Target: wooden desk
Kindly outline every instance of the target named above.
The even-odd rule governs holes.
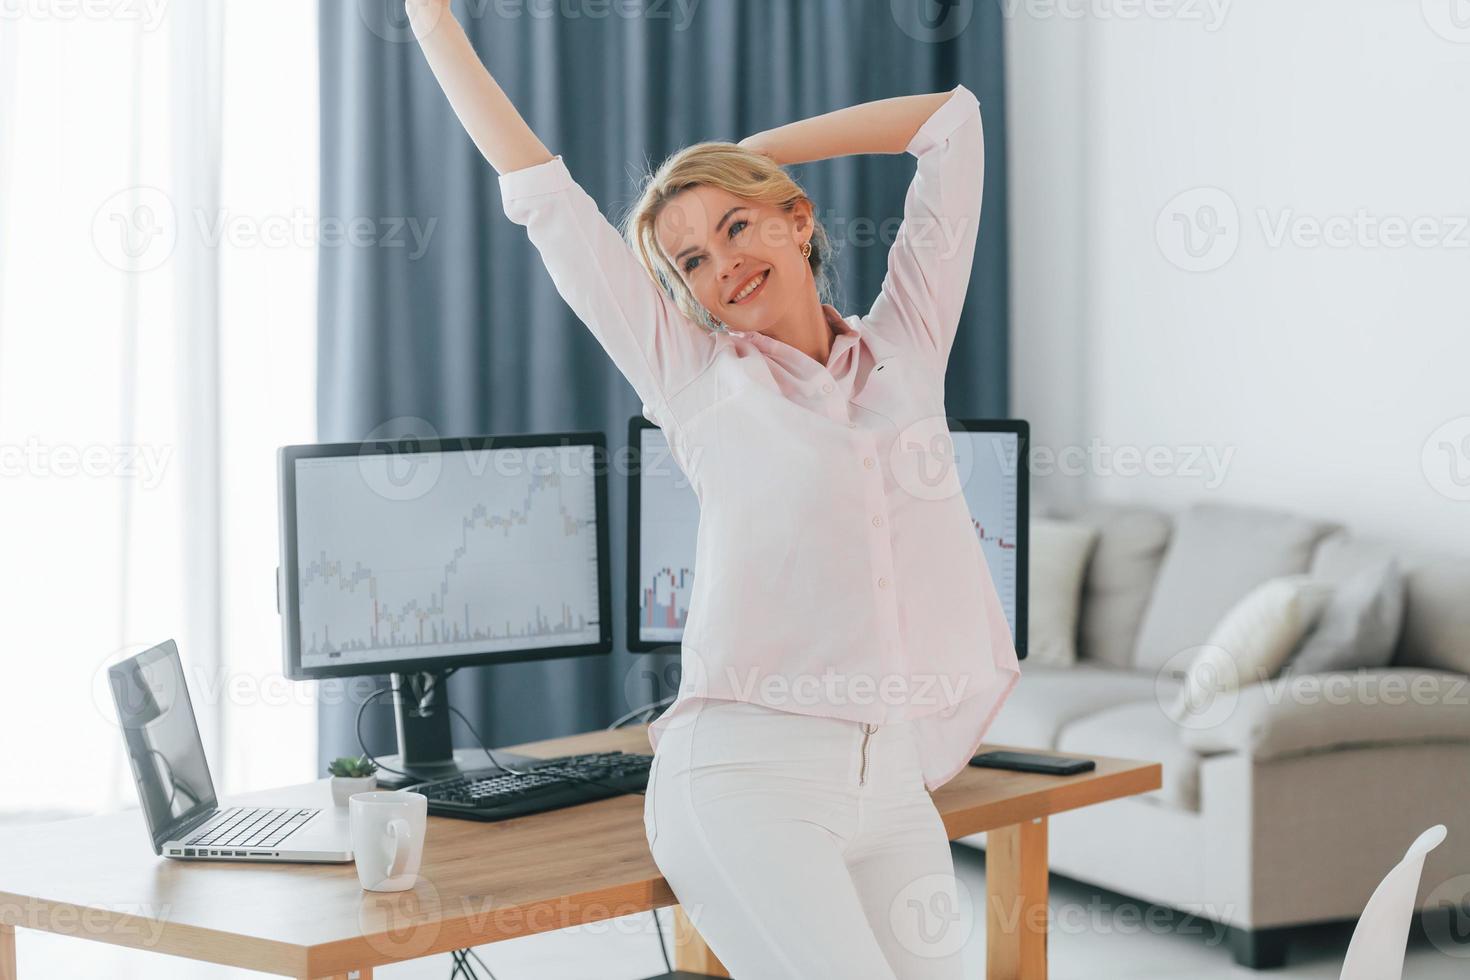
[[[629,795],[508,821],[481,823],[431,817],[419,883],[412,891],[379,894],[361,891],[352,865],[285,865],[173,861],[153,855],[138,811],[9,830],[0,840],[0,980],[18,980],[14,929],[29,928],[299,978],[370,976],[375,966],[678,904],[648,852],[642,817],[643,796]],[[933,794],[951,839],[986,830],[988,976],[993,980],[1046,977],[1047,818],[1054,813],[1155,789],[1162,785],[1160,764],[1098,757],[1095,772],[1059,778],[970,768]],[[505,747],[539,757],[609,750],[650,753],[645,725]],[[676,909],[677,968],[728,977],[683,914]],[[324,781],[228,800],[229,805],[269,799],[302,805],[331,806],[328,784]]]

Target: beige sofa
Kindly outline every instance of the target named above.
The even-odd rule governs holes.
[[[1269,509],[1208,503],[1171,513],[1144,507],[1096,505],[1077,512],[1040,514],[1081,521],[1099,530],[1084,573],[1077,636],[1077,663],[1065,667],[1022,663],[1023,677],[987,736],[986,742],[1156,760],[1164,766],[1160,791],[1055,816],[1049,832],[1052,871],[1227,926],[1235,960],[1254,969],[1281,965],[1294,926],[1357,918],[1376,884],[1422,830],[1445,823],[1449,837],[1429,857],[1422,876],[1419,909],[1438,904],[1449,888],[1460,902],[1470,882],[1470,849],[1470,557],[1408,551],[1356,537],[1335,523]],[[1227,717],[1206,732],[1186,731],[1165,712],[1183,680],[1173,674],[1183,647],[1202,642],[1223,613],[1251,587],[1273,577],[1303,572],[1340,583],[1365,561],[1392,554],[1405,575],[1402,627],[1388,667],[1305,675],[1241,688]],[[960,841],[983,848],[984,833]]]

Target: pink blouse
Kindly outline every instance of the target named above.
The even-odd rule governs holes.
[[[865,317],[822,307],[835,335],[826,365],[757,331],[710,332],[683,315],[569,173],[561,157],[499,176],[503,207],[510,220],[525,226],[557,289],[643,399],[643,415],[660,426],[700,502],[695,569],[681,651],[682,679],[675,703],[648,728],[653,747],[669,726],[687,723],[701,698],[745,700],[801,714],[880,724],[914,721],[927,789],[937,789],[964,768],[1021,675],[1012,637],[962,493],[944,406],[945,370],[968,285],[980,215],[983,180],[983,134],[977,97],[961,84],[921,127],[905,150],[918,159],[880,294]]]

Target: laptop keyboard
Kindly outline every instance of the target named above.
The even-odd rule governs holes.
[[[318,813],[319,809],[263,808],[236,807],[219,812],[183,843],[207,847],[274,847]]]

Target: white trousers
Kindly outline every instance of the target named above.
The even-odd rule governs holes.
[[[664,731],[652,764],[645,802],[645,830],[654,860],[695,927],[735,980],[958,980],[962,975],[961,949],[971,930],[961,917],[950,847],[941,818],[923,784],[916,745],[908,723],[874,726],[846,720],[805,716],[743,701],[702,700]]]

